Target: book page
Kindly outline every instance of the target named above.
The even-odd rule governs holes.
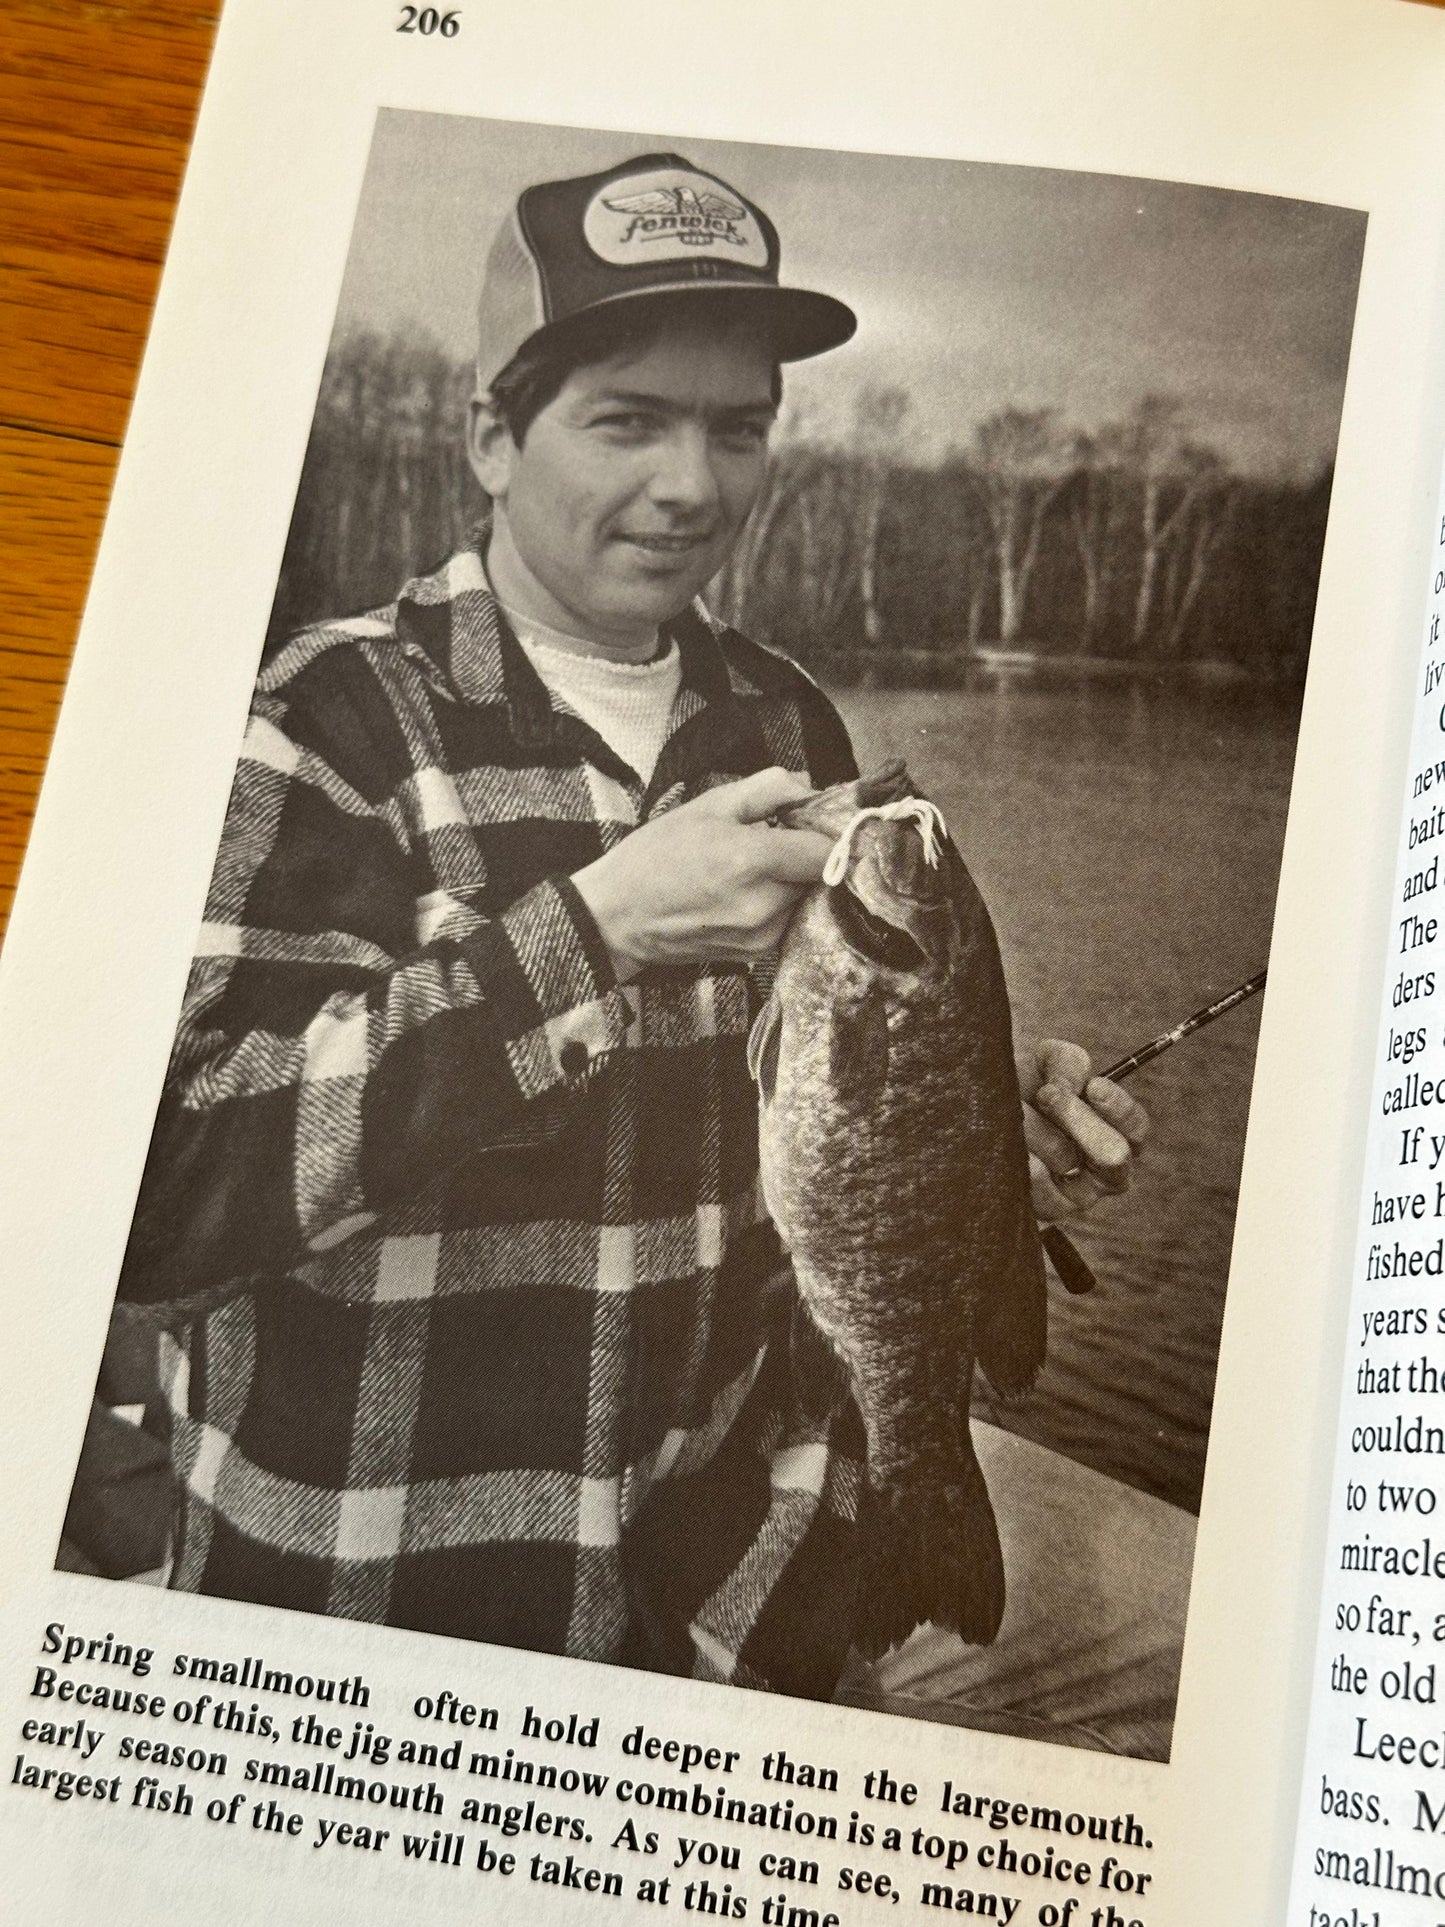
[[[895,19],[696,10],[687,23],[600,11],[502,23],[459,9],[237,4],[226,18],[128,447],[0,982],[8,1251],[3,1696],[12,1747],[0,1823],[52,1915],[394,1918],[401,1907],[527,1919],[696,1913],[796,1927],[938,1913],[1111,1927],[1275,1917],[1287,1886],[1345,1305],[1387,898],[1381,865],[1407,709],[1425,466],[1442,410],[1432,356],[1443,201],[1427,159],[1445,71],[1438,23],[1402,7],[1020,11]],[[789,801],[852,772],[891,776],[817,815],[807,913],[776,880],[750,931],[669,952],[635,905],[786,830]],[[1196,1011],[1213,1014],[1084,1117],[1049,1093],[1078,1061],[1107,1070]],[[1067,1218],[1043,1371],[1036,1213]]]
[[[1441,1764],[1435,1652],[1445,1635],[1437,1588],[1445,1567],[1432,1522],[1439,1498],[1430,1465],[1445,1441],[1434,1414],[1441,1380],[1432,1349],[1443,1322],[1432,1281],[1441,1274],[1440,1245],[1432,1230],[1442,1200],[1429,1183],[1432,1161],[1445,1142],[1429,1125],[1437,1100],[1434,947],[1439,930],[1429,905],[1439,877],[1433,845],[1445,821],[1431,795],[1440,778],[1436,749],[1442,723],[1438,653],[1445,598],[1445,512],[1443,508],[1428,576],[1423,642],[1389,950],[1390,967],[1366,1153],[1366,1179],[1352,1300],[1291,1919],[1434,1921],[1445,1884],[1435,1836],[1445,1818],[1431,1779]]]

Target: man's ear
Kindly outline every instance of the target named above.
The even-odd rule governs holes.
[[[485,493],[494,500],[505,499],[516,449],[510,432],[487,397],[476,397],[470,403],[467,437],[467,455],[471,467]]]

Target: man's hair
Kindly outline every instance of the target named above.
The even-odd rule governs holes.
[[[558,323],[526,344],[491,383],[487,399],[519,449],[537,416],[554,400],[571,374],[624,351],[643,352],[670,331],[697,327],[700,316],[696,296],[684,295],[672,300],[665,296],[591,310],[571,323]],[[722,331],[743,331],[750,323],[745,296],[740,302],[719,289],[706,306]],[[771,397],[775,407],[782,401],[782,367],[775,355],[772,364]]]

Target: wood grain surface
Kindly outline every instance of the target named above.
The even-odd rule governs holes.
[[[6,586],[4,622],[0,624],[0,931],[4,926],[107,503],[219,12],[218,0],[0,0],[0,579]]]

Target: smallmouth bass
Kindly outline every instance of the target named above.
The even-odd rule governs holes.
[[[837,838],[825,880],[804,899],[782,943],[774,989],[749,1039],[749,1061],[760,1091],[760,1156],[765,1201],[792,1258],[802,1305],[848,1375],[867,1430],[869,1479],[861,1515],[856,1646],[873,1658],[928,1620],[985,1644],[997,1634],[1006,1591],[997,1525],[970,1437],[968,1412],[975,1359],[1004,1398],[1023,1396],[1043,1363],[1046,1319],[1044,1262],[1032,1202],[1009,1008],[995,933],[979,893],[933,806],[914,795],[901,764],[871,779],[836,786],[780,811],[780,821]]]

